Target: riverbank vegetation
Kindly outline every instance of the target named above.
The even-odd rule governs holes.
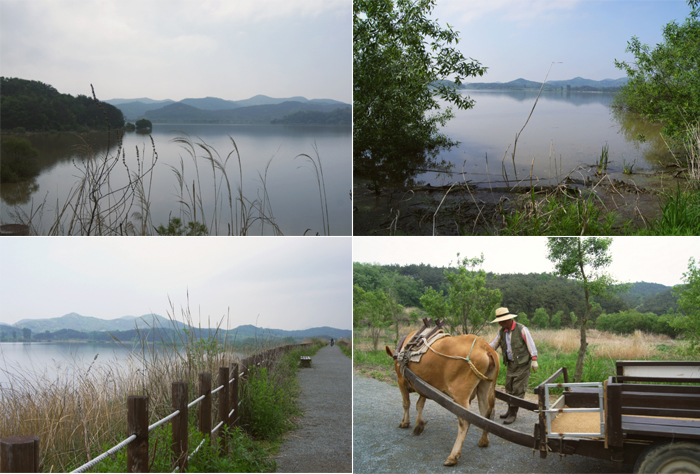
[[[171,350],[155,349],[146,342],[126,360],[108,364],[100,364],[97,355],[89,366],[76,363],[58,368],[58,374],[34,373],[26,369],[5,374],[11,382],[0,386],[0,404],[3,408],[0,420],[0,432],[15,435],[26,434],[40,437],[40,472],[69,472],[127,438],[126,433],[126,395],[149,395],[149,425],[172,413],[171,383],[188,382],[188,401],[198,397],[198,373],[217,374],[219,368],[240,362],[236,354],[241,348],[229,343],[219,344],[216,338],[202,339],[187,331],[179,331],[181,346]],[[294,401],[299,392],[295,377],[299,356],[314,354],[325,342],[317,341],[308,347],[288,352],[262,368],[252,368],[248,378],[241,388],[240,396],[242,411],[238,427],[229,430],[231,452],[220,458],[215,442],[211,447],[208,442],[190,461],[190,469],[196,472],[274,472],[275,464],[271,457],[278,447],[281,435],[294,427],[294,417],[299,414]],[[149,436],[149,465],[152,472],[171,472],[170,429],[166,426],[153,430]],[[126,450],[121,450],[96,466],[95,472],[126,472]],[[190,453],[204,437],[197,430],[198,410],[189,411]],[[218,404],[214,403],[212,419],[217,419]],[[188,309],[183,309],[183,318],[192,318]],[[14,362],[3,360],[3,367]],[[261,339],[258,349],[266,346]]]

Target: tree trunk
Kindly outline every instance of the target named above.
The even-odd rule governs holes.
[[[586,333],[586,327],[592,306],[589,300],[589,293],[586,276],[584,271],[583,262],[583,258],[581,246],[581,239],[578,240],[579,258],[579,266],[583,280],[584,292],[586,303],[586,311],[581,321],[580,338],[580,346],[577,359],[574,377],[574,383],[580,383],[582,379],[583,367],[587,348]]]

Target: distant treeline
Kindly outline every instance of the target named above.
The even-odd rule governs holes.
[[[487,273],[487,285],[492,288],[498,288],[502,294],[502,304],[514,312],[524,312],[532,316],[537,309],[544,308],[549,315],[562,311],[568,315],[571,311],[580,316],[585,313],[585,302],[582,289],[573,281],[545,273],[517,274],[505,274],[497,275]],[[421,308],[420,298],[428,287],[447,293],[448,283],[445,276],[445,268],[422,264],[401,266],[397,265],[381,265],[354,263],[353,279],[364,291],[373,291],[384,288],[388,275],[396,273],[402,277],[392,280],[401,305]],[[635,310],[642,313],[653,313],[659,316],[678,311],[677,298],[673,295],[670,287],[653,283],[638,282],[633,284],[629,292],[617,296],[611,299],[593,298],[595,308],[592,314],[592,319],[603,313],[609,314],[624,311]]]
[[[25,131],[36,132],[106,130],[108,127],[107,120],[113,129],[124,127],[125,121],[122,112],[112,105],[101,102],[99,107],[92,97],[81,95],[74,97],[68,94],[61,94],[53,86],[37,81],[0,77],[0,125],[3,131]]]
[[[336,109],[330,112],[314,111],[302,111],[291,114],[279,119],[272,119],[271,124],[310,124],[333,125],[352,125],[352,111],[350,107]]]
[[[118,342],[126,344],[141,343],[148,343],[178,345],[183,339],[187,341],[187,337],[182,331],[164,328],[158,328],[154,330],[96,331],[87,332],[68,329],[63,329],[51,332],[47,331],[35,333],[26,328],[17,328],[5,325],[0,325],[0,342],[55,342],[70,341],[93,342]],[[298,343],[305,337],[281,337],[268,333],[264,333],[258,337],[243,337],[234,333],[222,331],[218,332],[205,329],[200,331],[194,328],[194,337],[206,340],[211,338],[221,343],[227,342],[243,346],[259,344],[261,340],[274,340],[278,342]],[[332,336],[326,336],[327,340]]]

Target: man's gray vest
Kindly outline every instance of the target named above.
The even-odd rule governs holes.
[[[523,365],[529,362],[531,357],[526,344],[523,339],[522,332],[523,325],[516,322],[516,326],[511,335],[511,349],[516,365]],[[504,364],[507,360],[507,343],[504,329],[502,327],[499,331],[499,345],[502,351]]]

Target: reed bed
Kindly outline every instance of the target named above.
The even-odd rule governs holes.
[[[0,387],[0,405],[2,412],[0,419],[0,437],[25,434],[39,436],[42,471],[65,472],[90,460],[93,456],[122,441],[126,436],[126,396],[131,395],[149,395],[149,425],[171,413],[171,383],[184,381],[188,383],[189,399],[194,400],[198,395],[198,374],[204,372],[212,373],[214,387],[219,367],[228,367],[230,363],[239,363],[234,344],[217,342],[218,328],[205,339],[193,331],[178,331],[177,341],[160,339],[158,349],[149,341],[151,331],[158,332],[158,327],[151,327],[142,339],[143,343],[135,349],[126,361],[100,364],[98,354],[86,370],[78,362],[66,364],[53,374],[10,370],[8,361],[3,361],[1,370],[11,379],[9,385]],[[191,325],[192,317],[188,308],[182,310],[183,319]],[[168,315],[174,328],[174,311],[172,304]],[[219,404],[212,404],[215,412]]]

